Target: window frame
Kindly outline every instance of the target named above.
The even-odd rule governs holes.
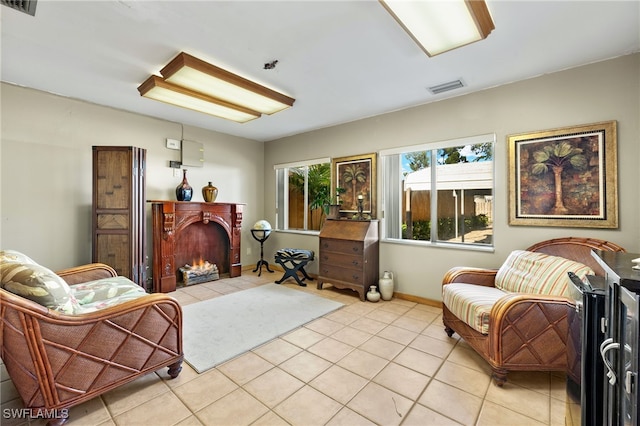
[[[479,135],[419,144],[387,149],[379,151],[380,168],[382,185],[381,198],[381,242],[405,245],[440,247],[468,250],[489,251],[494,251],[495,245],[495,227],[493,227],[491,244],[484,244],[442,241],[437,239],[437,221],[431,221],[431,240],[423,240],[404,239],[401,232],[403,221],[402,202],[403,192],[400,187],[398,179],[402,170],[402,155],[411,152],[426,151],[430,152],[435,150],[470,145],[475,145],[488,142],[492,143],[493,159],[492,175],[491,204],[495,222],[495,197],[496,191],[495,170],[495,157],[497,141],[495,132]],[[437,163],[435,167],[431,167],[431,185],[430,190],[431,198],[430,215],[437,218],[437,182],[436,175]],[[390,226],[399,226],[399,230],[394,230],[399,236],[389,236]],[[429,159],[433,160],[431,154]]]
[[[308,171],[309,166],[320,164],[327,164],[331,166],[331,157],[324,157],[322,158],[314,159],[278,164],[273,165],[275,176],[275,213],[276,217],[275,222],[274,231],[303,234],[318,235],[320,231],[316,230],[306,229],[309,224],[308,217],[308,207],[310,203],[308,191],[308,173],[305,175],[304,194],[304,219],[305,229],[293,228],[289,228],[289,198],[284,194],[288,194],[289,189],[289,169],[306,167]]]

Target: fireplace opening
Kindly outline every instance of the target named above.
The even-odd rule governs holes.
[[[190,285],[219,279],[220,277],[229,276],[229,265],[230,239],[224,228],[216,222],[210,222],[206,224],[202,222],[196,222],[185,227],[175,240],[175,264],[178,268],[176,272],[176,282],[182,285]]]
[[[213,264],[201,258],[197,261],[195,261],[190,264],[186,264],[178,270],[182,273],[182,280],[185,286],[217,280],[219,279],[219,273],[217,265]]]

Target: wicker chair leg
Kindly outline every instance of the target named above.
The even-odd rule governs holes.
[[[497,386],[501,387],[506,383],[508,371],[504,369],[493,367],[492,370],[492,377],[494,381]]]
[[[444,328],[446,333],[450,339],[453,335],[454,334],[454,330],[450,327],[447,325],[446,324]]]
[[[181,358],[180,360],[168,366],[168,373],[171,378],[174,379],[179,375],[182,369],[182,364],[183,360]]]

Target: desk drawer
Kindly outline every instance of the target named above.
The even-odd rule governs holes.
[[[328,251],[321,249],[320,252],[320,265],[329,265],[342,267],[357,270],[362,270],[366,261],[364,261],[362,256],[360,255],[347,254]]]
[[[363,270],[358,270],[340,267],[331,265],[321,264],[319,274],[320,275],[327,278],[330,283],[332,278],[338,280],[348,282],[359,285],[364,285],[365,274]]]
[[[356,241],[343,240],[329,239],[322,239],[320,243],[320,247],[321,251],[328,251],[347,254],[360,255],[360,257],[363,253],[363,243]]]

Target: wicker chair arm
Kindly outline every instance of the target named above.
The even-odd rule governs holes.
[[[497,273],[497,269],[492,269],[468,267],[454,267],[447,272],[443,278],[442,284],[445,285],[451,283],[463,283],[479,285],[483,286],[494,287],[495,277]]]
[[[108,278],[117,276],[117,272],[110,266],[102,263],[93,263],[65,269],[56,272],[56,274],[65,280],[70,285],[91,281],[103,278]]]
[[[151,294],[94,312],[77,315],[66,315],[47,309],[34,302],[0,289],[1,308],[0,313],[0,338],[3,359],[26,406],[31,407],[63,408],[76,405],[145,374],[169,365],[169,375],[174,378],[179,372],[183,354],[182,341],[182,311],[177,301],[165,294]]]
[[[165,308],[176,312],[181,322],[182,312],[180,305],[174,298],[162,293],[147,294],[141,297],[102,309],[91,312],[79,314],[65,314],[47,308],[37,303],[1,289],[3,301],[19,311],[23,312],[41,321],[56,325],[67,326],[74,326],[95,323],[106,320],[154,305],[167,306]]]
[[[573,302],[569,298],[561,296],[545,295],[541,294],[517,293],[510,293],[499,299],[493,306],[491,312],[491,316],[495,321],[499,321],[504,317],[512,314],[511,310],[517,305],[519,305],[521,309],[524,304],[559,304],[563,306],[573,305]]]
[[[490,314],[491,320],[489,328],[489,344],[492,360],[498,365],[509,365],[513,368],[519,366],[523,368],[527,366],[536,366],[543,370],[547,368],[552,369],[559,369],[566,368],[566,344],[568,333],[568,314],[572,306],[571,300],[565,297],[530,294],[509,294],[495,303]]]
[[[90,323],[109,320],[117,316],[121,316],[136,311],[145,309],[151,306],[155,306],[161,308],[166,312],[170,312],[175,315],[181,329],[182,317],[182,310],[179,304],[174,298],[162,293],[145,294],[144,296],[96,311],[82,314],[71,315],[59,314],[56,315],[60,321],[70,321],[74,324],[83,323]]]

